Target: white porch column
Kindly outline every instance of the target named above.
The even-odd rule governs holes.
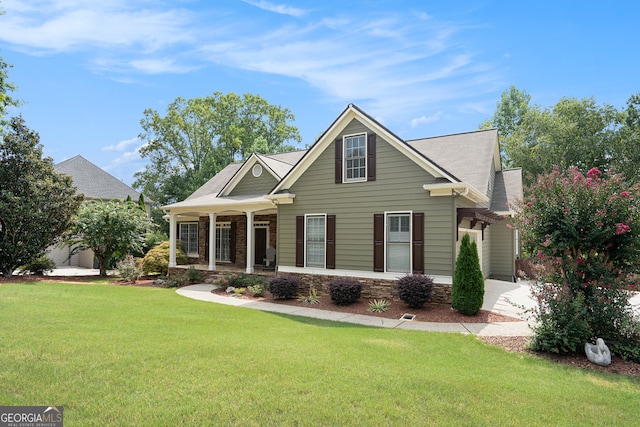
[[[169,227],[170,241],[170,254],[168,267],[177,267],[176,258],[176,252],[177,220],[176,222],[177,216],[174,214],[170,214],[170,223]]]
[[[254,212],[246,212],[247,221],[246,240],[246,273],[250,274],[254,272],[254,258],[255,248],[253,228],[254,228]]]
[[[209,263],[208,270],[212,271],[216,269],[216,263],[215,265],[216,255],[216,247],[215,243],[216,229],[216,217],[217,217],[216,213],[209,213],[209,219],[210,223],[209,232]]]

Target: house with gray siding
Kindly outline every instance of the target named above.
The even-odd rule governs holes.
[[[501,167],[497,128],[415,140],[403,140],[351,103],[308,150],[268,155],[254,154],[244,162],[229,165],[184,201],[163,207],[170,222],[171,250],[170,267],[175,268],[175,248],[177,239],[182,240],[193,263],[205,265],[214,272],[222,265],[237,266],[250,273],[262,264],[266,248],[275,248],[277,274],[297,274],[318,286],[334,277],[353,277],[362,280],[371,297],[390,296],[384,290],[396,279],[408,273],[428,274],[445,290],[441,299],[446,300],[452,279],[459,243],[465,233],[477,243],[484,276],[508,281],[514,278],[518,245],[516,232],[508,226],[512,212],[509,205],[522,196],[521,169],[505,170]]]

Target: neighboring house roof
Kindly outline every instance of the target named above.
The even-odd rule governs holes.
[[[71,158],[54,165],[54,169],[56,173],[63,174],[70,176],[73,181],[73,185],[77,187],[77,193],[84,195],[85,199],[100,199],[104,200],[121,199],[123,200],[130,196],[132,200],[137,201],[141,193],[140,193],[102,169],[79,155]],[[145,200],[146,204],[152,203],[150,200]]]

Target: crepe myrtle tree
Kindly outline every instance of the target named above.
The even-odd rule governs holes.
[[[584,347],[585,342],[603,338],[614,353],[640,362],[640,324],[629,303],[630,290],[637,290],[640,261],[640,184],[628,186],[620,174],[604,174],[594,167],[585,175],[575,168],[564,171],[556,166],[550,173],[541,175],[526,190],[527,197],[517,204],[514,224],[520,231],[525,250],[534,255],[534,259],[545,261],[546,268],[537,268],[538,276],[531,289],[538,303],[533,312],[536,322],[532,347],[538,350],[562,353],[574,352]]]
[[[101,276],[107,276],[107,265],[109,260],[116,256],[124,257],[127,253],[140,252],[145,242],[145,235],[152,229],[153,225],[151,221],[135,202],[115,200],[106,202],[98,200],[91,200],[80,207],[71,228],[67,242],[72,248],[72,253],[76,253],[82,250],[91,249],[98,261]]]

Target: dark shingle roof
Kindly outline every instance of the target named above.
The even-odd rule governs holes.
[[[126,199],[129,195],[135,202],[139,199],[140,193],[81,156],[78,155],[54,165],[54,170],[58,173],[68,175],[73,179],[73,183],[77,188],[77,192],[84,195],[86,199],[101,199],[105,200],[120,199]],[[148,204],[151,201],[145,200]]]
[[[406,143],[418,151],[426,157],[439,165],[459,179],[470,184],[480,192],[490,197],[488,193],[491,169],[494,158],[497,141],[497,129],[489,129],[457,134],[406,141]]]
[[[507,169],[497,172],[495,176],[493,196],[491,206],[491,210],[495,212],[507,212],[510,210],[510,206],[518,200],[522,199],[523,195],[522,176],[522,172],[521,168],[515,168],[513,169]]]

